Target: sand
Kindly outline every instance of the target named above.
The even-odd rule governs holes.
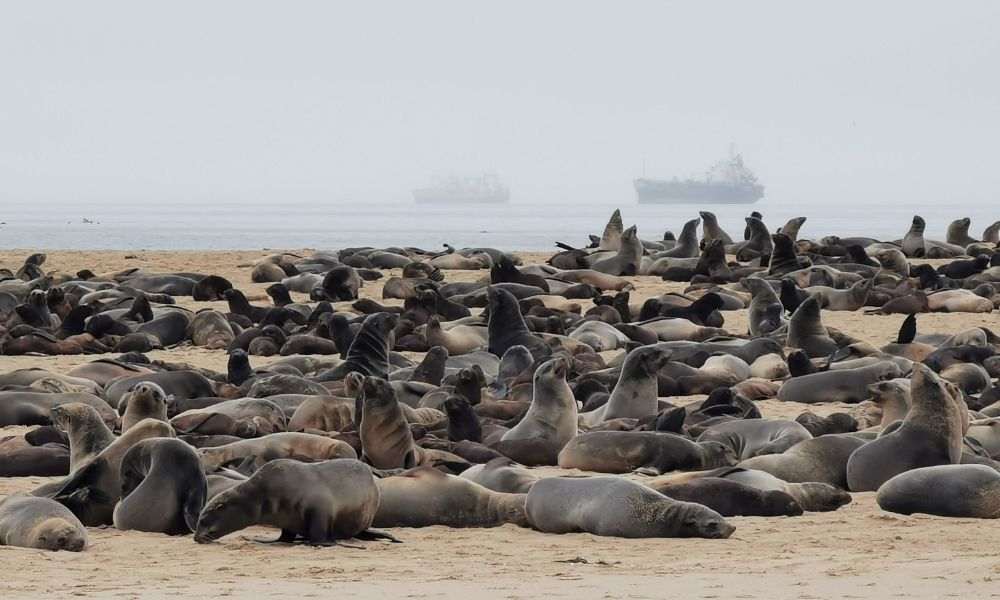
[[[512,526],[461,530],[440,527],[388,530],[405,543],[374,542],[327,549],[263,546],[230,535],[217,544],[197,545],[189,538],[91,528],[92,545],[85,553],[53,553],[0,546],[0,563],[5,567],[0,589],[3,598],[36,597],[144,598],[240,596],[462,598],[564,597],[569,598],[796,598],[973,597],[1000,596],[1000,551],[992,547],[995,522],[892,514],[880,510],[869,492],[834,513],[811,513],[795,518],[731,518],[737,532],[729,540],[629,540],[580,534],[548,535]],[[270,252],[150,252],[90,251],[50,253],[44,269],[115,271],[135,265],[166,271],[188,270],[225,276],[257,303],[265,304],[264,284],[250,283],[250,269],[238,266]],[[824,311],[824,323],[880,345],[894,339],[902,317]],[[998,326],[997,317],[990,314],[933,314],[920,316],[921,332],[951,332],[978,325]],[[0,357],[0,371],[36,366],[62,372],[95,356],[9,357]],[[150,353],[154,357],[223,370],[226,354],[192,347]],[[767,401],[759,403],[765,416],[792,418],[807,409],[825,415],[845,406],[812,406]],[[649,277],[635,278],[638,297],[645,298],[685,287]],[[0,495],[30,490],[50,480],[45,478],[0,478]],[[745,313],[725,312],[727,330],[736,333],[746,332]],[[0,266],[18,266],[30,252],[0,251]],[[447,281],[474,281],[486,276],[485,272],[448,271]],[[368,282],[361,296],[381,299],[381,283]],[[526,263],[541,262],[546,254],[523,254]],[[211,304],[179,299],[181,305],[197,309]],[[277,533],[262,529],[248,531],[252,536]],[[7,427],[0,436],[25,430]],[[270,359],[253,357],[255,366]]]

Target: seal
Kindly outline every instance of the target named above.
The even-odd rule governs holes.
[[[593,270],[615,276],[633,276],[638,275],[644,252],[642,244],[637,235],[636,225],[624,230],[620,238],[620,246],[615,256],[597,261],[591,266]]]
[[[358,372],[367,376],[388,377],[389,369],[389,336],[398,322],[398,316],[391,313],[384,312],[373,315],[366,318],[360,330],[348,349],[346,358],[343,362],[323,373],[318,377],[318,381],[336,381],[343,380],[350,372]]]
[[[799,516],[803,514],[803,509],[795,499],[784,491],[774,490],[759,490],[734,481],[721,478],[702,478],[680,483],[652,485],[652,489],[674,500],[697,503],[708,507],[724,517],[743,516],[760,516],[765,517],[788,516]]]
[[[0,502],[0,544],[4,545],[55,551],[61,550],[78,552],[84,550],[88,543],[88,537],[82,523],[65,507],[51,499],[22,495],[11,495]]]
[[[361,440],[363,461],[379,469],[411,468],[420,464],[421,458],[393,387],[387,381],[374,377],[365,377],[359,399],[363,407],[360,417],[359,435]]]
[[[841,369],[819,372],[795,377],[784,383],[778,391],[777,397],[778,401],[789,401],[810,404],[827,403],[831,402],[858,403],[869,398],[869,386],[876,383],[891,380],[901,376],[900,368],[896,363],[886,360],[867,366],[849,369]]]
[[[776,292],[770,283],[758,277],[749,277],[741,280],[740,284],[752,294],[748,315],[748,325],[751,336],[756,337],[768,334],[778,329],[784,324],[783,313],[783,306]]]
[[[706,211],[700,211],[700,215],[703,225],[703,237],[706,243],[712,240],[719,239],[726,245],[732,245],[734,240],[719,226],[717,218],[713,213]]]
[[[144,382],[154,383],[160,386],[166,395],[173,396],[176,401],[194,398],[215,396],[215,387],[212,381],[200,373],[192,370],[181,370],[177,371],[163,371],[147,374],[143,374],[116,379],[108,384],[105,391],[105,397],[108,403],[117,408],[121,398],[136,384]]]
[[[188,326],[186,337],[191,340],[194,345],[211,349],[227,349],[235,339],[236,335],[231,325],[224,315],[217,311],[208,309],[197,312]]]
[[[809,358],[823,358],[827,357],[838,349],[837,345],[829,335],[821,320],[820,313],[822,298],[822,294],[816,294],[803,301],[795,311],[788,322],[788,346],[804,350]]]
[[[62,404],[77,403],[84,403],[96,409],[104,422],[113,424],[115,420],[114,412],[104,400],[92,394],[86,393],[54,393],[11,390],[13,391],[0,391],[0,427],[15,425],[46,425],[51,423],[51,409]]]
[[[437,317],[431,317],[426,323],[425,337],[428,345],[444,347],[450,355],[455,356],[467,354],[487,345],[488,339],[488,328],[476,325],[455,325],[444,331]]]
[[[122,486],[122,497],[113,512],[113,523],[118,530],[134,530],[172,535],[185,535],[196,530],[198,518],[207,499],[207,480],[200,460],[194,449],[183,441],[172,438],[156,438],[140,441],[127,451],[121,460],[120,475]]]
[[[796,444],[781,454],[760,455],[743,460],[736,466],[767,472],[789,483],[821,482],[847,489],[846,467],[851,454],[866,442],[849,434],[833,434],[805,440]]]
[[[774,277],[781,277],[793,272],[801,268],[799,261],[794,248],[794,240],[789,236],[783,233],[772,234],[772,254],[768,266],[768,275]]]
[[[509,523],[520,526],[528,526],[524,508],[526,495],[518,493],[502,493],[493,491],[468,479],[445,474],[429,466],[422,466],[395,476],[379,479],[377,484],[381,497],[373,525],[377,527],[422,527],[440,525],[456,528],[475,527],[480,528],[495,527]]]
[[[242,440],[218,446],[201,448],[196,451],[207,469],[216,468],[234,461],[254,457],[254,464],[260,467],[272,460],[283,458],[299,458],[306,460],[319,461],[340,458],[357,458],[357,454],[348,443],[323,436],[294,432],[282,432],[270,434],[259,438]]]
[[[801,442],[812,438],[811,434],[799,423],[789,420],[744,419],[726,422],[711,426],[697,438],[698,443],[715,442],[723,444],[733,449],[739,459],[743,460],[756,456],[781,453]]]
[[[566,356],[559,356],[540,365],[534,373],[532,402],[527,412],[518,424],[503,435],[502,442],[535,439],[546,440],[560,449],[577,435],[578,410],[575,398],[567,382],[567,376],[572,366],[572,360]]]
[[[563,448],[558,457],[558,465],[562,468],[609,473],[627,473],[639,469],[660,473],[676,470],[699,470],[734,465],[739,460],[733,449],[719,442],[696,442],[672,433],[628,431],[597,431],[578,435]]]
[[[277,542],[290,543],[301,537],[307,545],[322,546],[336,545],[338,540],[354,538],[371,540],[374,535],[366,534],[374,519],[379,503],[380,494],[371,470],[361,462],[353,459],[333,460],[310,464],[280,458],[265,464],[248,479],[219,493],[206,504],[199,518],[194,539],[199,543],[214,542],[231,533],[256,525],[265,525],[281,528],[281,534]]]
[[[92,460],[115,440],[113,432],[109,429],[96,409],[89,405],[82,403],[70,403],[57,406],[50,410],[52,422],[66,433],[69,439],[70,455],[70,473],[74,472],[83,465]]]
[[[166,395],[163,389],[159,385],[149,382],[143,382],[135,385],[120,399],[118,410],[122,413],[121,424],[121,431],[124,432],[144,419],[149,418],[167,422],[168,405],[172,402],[173,398]]]
[[[566,533],[583,532],[601,536],[632,538],[659,537],[695,537],[715,539],[727,538],[736,530],[720,514],[700,504],[676,501],[636,482],[616,477],[592,477],[580,478],[552,477],[538,481],[528,493],[525,508],[528,520],[533,527],[545,533]]]
[[[957,245],[964,248],[979,241],[971,237],[968,232],[972,220],[966,217],[951,222],[947,230],[946,239],[947,243]]]
[[[641,419],[658,413],[658,372],[670,360],[671,352],[669,348],[654,345],[642,347],[632,351],[626,356],[619,379],[606,404],[592,412],[579,414],[580,423],[586,426],[593,426],[602,421],[620,418],[630,418]]]
[[[599,250],[617,251],[620,247],[620,242],[624,227],[620,209],[615,209],[610,218],[602,234],[599,245]]]
[[[145,439],[160,437],[174,437],[173,429],[166,423],[151,418],[139,423],[124,433],[102,451],[93,460],[77,469],[67,478],[51,486],[44,486],[33,493],[51,498],[70,509],[85,526],[113,525],[113,510],[121,495],[120,468],[121,460],[126,451],[137,443]]]
[[[852,498],[850,494],[835,486],[820,482],[798,483],[788,483],[766,472],[738,467],[729,467],[692,475],[695,477],[720,477],[741,483],[760,490],[777,490],[786,492],[794,498],[806,512],[823,512],[834,511],[850,502]],[[681,478],[692,476],[684,473]]]
[[[656,254],[657,258],[665,257],[674,258],[695,258],[699,256],[700,252],[697,234],[697,228],[700,222],[700,218],[696,218],[685,223],[674,247],[670,249]]]
[[[511,347],[519,345],[525,346],[535,359],[549,357],[552,353],[551,347],[541,339],[530,333],[522,315],[516,298],[505,289],[495,286],[488,286],[487,293],[489,315],[488,328],[488,351],[495,356],[501,357]]]
[[[528,492],[532,485],[540,479],[527,469],[515,463],[507,457],[497,457],[484,464],[475,465],[462,472],[460,476],[496,492],[515,494],[523,494]]]
[[[913,469],[894,476],[879,487],[876,500],[881,509],[905,515],[920,513],[946,517],[994,519],[1000,517],[1000,473],[988,466],[971,464],[950,464]]]
[[[911,379],[911,408],[899,427],[860,447],[851,456],[847,464],[847,480],[851,491],[875,491],[884,483],[899,473],[922,467],[959,463],[962,455],[963,429],[966,425],[957,403],[965,400],[952,397],[945,382],[922,363],[914,363]]]
[[[911,227],[902,240],[901,249],[904,254],[907,258],[920,258],[926,256],[926,246],[924,238],[925,220],[917,214],[912,219]]]

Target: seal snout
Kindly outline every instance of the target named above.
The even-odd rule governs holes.
[[[726,523],[722,523],[719,530],[716,534],[712,536],[712,539],[727,539],[736,531],[736,527],[730,524]]]

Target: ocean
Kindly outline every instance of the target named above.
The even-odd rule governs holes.
[[[413,246],[436,250],[446,243],[456,247],[485,246],[507,250],[550,251],[557,240],[576,247],[588,244],[588,234],[600,235],[612,211],[620,207],[625,225],[637,225],[641,238],[660,240],[667,229],[678,235],[685,221],[696,217],[699,210],[711,210],[734,239],[742,238],[745,216],[755,209],[763,214],[765,223],[773,231],[795,216],[809,217],[799,233],[802,238],[817,238],[829,235],[863,235],[885,240],[900,239],[916,213],[927,219],[927,238],[943,240],[948,223],[957,218],[971,217],[970,235],[977,237],[1000,216],[1000,209],[994,206],[964,206],[959,203],[910,204],[780,203],[765,199],[753,205],[639,205],[635,203],[608,204],[520,203],[481,206],[372,203],[356,206],[283,204],[279,207],[225,204],[198,206],[163,203],[149,203],[115,207],[28,205],[16,202],[0,209],[0,248],[30,250],[183,250],[336,249],[359,246]]]

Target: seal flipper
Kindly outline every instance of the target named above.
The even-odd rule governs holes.
[[[369,541],[386,540],[392,543],[402,543],[402,541],[395,537],[387,533],[371,530],[366,530],[354,536],[354,538],[363,541]]]
[[[202,510],[206,502],[207,493],[207,489],[204,485],[200,487],[197,486],[190,488],[184,501],[183,508],[183,517],[186,525],[192,533],[197,531],[197,525]]]
[[[911,344],[915,338],[917,331],[916,314],[911,314],[906,317],[901,326],[896,341],[897,344]]]
[[[295,542],[298,536],[294,531],[282,529],[280,536],[276,539],[268,539],[246,536],[242,536],[242,540],[263,544],[276,544],[278,543],[291,544]]]

